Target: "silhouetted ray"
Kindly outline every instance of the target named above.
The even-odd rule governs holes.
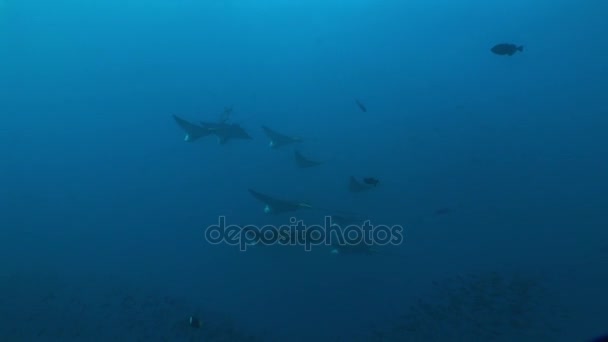
[[[365,184],[357,180],[355,177],[351,176],[350,178],[349,185],[349,191],[352,192],[362,192],[367,191],[373,188],[373,186],[371,185]]]
[[[355,101],[357,105],[362,112],[367,112],[367,108],[366,107],[362,102],[357,99],[355,99]]]
[[[295,211],[302,208],[313,208],[309,204],[297,201],[285,200],[274,198],[251,189],[249,189],[250,194],[260,201],[265,204],[264,212],[268,214],[277,214],[286,212]]]
[[[211,130],[216,130],[221,128],[223,126],[221,125],[226,125],[226,123],[222,123],[207,121],[199,121],[200,125],[205,128]]]
[[[295,143],[301,142],[301,138],[292,136],[288,136],[277,132],[265,126],[262,126],[263,130],[270,140],[269,146],[272,148],[278,148],[287,145]]]
[[[192,142],[206,136],[210,135],[212,132],[208,128],[197,125],[187,121],[175,115],[172,116],[176,122],[182,129],[186,133],[184,141],[188,142]]]
[[[344,228],[350,225],[359,225],[363,223],[365,219],[359,216],[350,214],[349,215],[343,214],[332,214],[331,217],[332,223],[340,226]]]
[[[444,208],[440,208],[436,210],[435,209],[434,215],[437,216],[447,215],[451,213],[451,209],[447,207],[442,207]]]
[[[373,255],[378,253],[372,248],[373,246],[365,243],[363,241],[357,244],[343,244],[345,245],[336,244],[332,245],[331,254],[352,255]]]
[[[219,144],[224,144],[231,140],[250,140],[253,138],[238,124],[230,123],[221,123],[201,122],[201,125],[209,130],[211,133],[217,135]]]
[[[318,166],[324,163],[320,161],[315,161],[308,159],[302,155],[299,151],[295,150],[294,153],[295,160],[298,167],[303,168],[308,168]]]
[[[373,245],[367,244],[363,241],[355,244],[333,244],[330,253],[336,255],[357,255],[368,256],[377,255],[394,257],[398,257],[400,255],[394,253],[378,251]]]
[[[376,187],[378,185],[379,181],[377,178],[371,177],[366,177],[362,179],[364,184]]]

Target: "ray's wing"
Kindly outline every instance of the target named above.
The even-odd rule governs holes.
[[[308,168],[321,165],[322,163],[323,162],[315,161],[311,160],[304,157],[298,150],[294,151],[294,155],[296,162],[297,166],[301,168]]]
[[[186,132],[185,141],[193,141],[197,139],[211,134],[210,130],[205,127],[199,126],[181,118],[176,115],[172,116],[181,129]]]
[[[311,209],[313,207],[306,203],[300,202],[277,199],[267,195],[261,193],[251,189],[249,189],[250,194],[257,199],[267,205],[267,208],[264,210],[268,213],[273,213],[277,214],[280,213],[293,211],[297,210],[301,208],[307,208]]]
[[[266,126],[262,126],[262,130],[263,129],[265,133],[271,141],[271,147],[279,147],[292,143],[299,142],[302,140],[301,139],[297,137],[293,137],[285,135],[271,129]]]
[[[363,192],[368,190],[372,188],[372,186],[367,185],[360,182],[353,176],[350,177],[349,186],[349,190],[352,192]]]
[[[282,205],[286,202],[269,196],[256,191],[252,189],[248,189],[248,190],[253,197],[266,204],[270,206],[281,205]]]

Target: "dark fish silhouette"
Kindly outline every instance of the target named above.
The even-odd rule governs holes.
[[[350,178],[349,185],[349,191],[352,192],[362,192],[367,191],[373,188],[375,186],[367,184],[363,182],[358,181],[355,177],[351,176]]]
[[[255,198],[265,204],[264,212],[268,214],[277,214],[286,212],[295,211],[299,209],[305,208],[309,209],[313,207],[309,204],[297,201],[286,200],[278,199],[256,191],[251,189],[249,189],[250,194]]]
[[[355,101],[357,105],[360,109],[363,112],[367,112],[367,108],[366,107],[362,102],[357,99],[355,99]]]
[[[368,185],[375,186],[377,186],[379,182],[379,180],[375,178],[371,177],[365,177],[367,178],[363,178],[363,182]]]
[[[359,243],[355,244],[333,244],[330,253],[336,255],[362,255],[367,256],[378,255],[395,257],[399,255],[391,253],[378,251],[373,245],[366,244],[363,240]]]
[[[301,142],[301,138],[292,136],[288,136],[280,133],[271,129],[266,126],[261,126],[267,136],[270,140],[269,146],[272,148],[278,148],[287,145],[295,143]]]
[[[447,208],[441,208],[436,210],[434,213],[435,216],[447,215],[448,214],[451,212],[451,209],[446,207]]]
[[[200,126],[187,121],[175,115],[173,117],[176,122],[182,129],[186,134],[183,140],[187,142],[192,142],[213,133],[208,129],[210,128]]]
[[[324,162],[311,160],[303,156],[299,151],[295,150],[294,153],[295,160],[298,167],[303,168],[308,168],[318,166],[322,164]]]
[[[200,328],[202,327],[202,323],[200,319],[194,316],[191,316],[189,319],[189,325],[194,328]]]
[[[517,52],[523,52],[524,47],[522,46],[518,46],[514,44],[506,43],[500,43],[502,44],[498,44],[491,48],[491,52],[498,55],[506,55],[511,56]]]
[[[371,255],[376,254],[376,250],[373,249],[371,245],[366,244],[363,242],[356,244],[343,244],[345,245],[336,244],[332,245],[331,254],[352,255]]]
[[[251,140],[252,138],[239,124],[222,122],[218,123],[205,122],[201,122],[202,127],[208,129],[210,133],[216,135],[220,144],[224,144],[231,140]]]
[[[329,217],[331,217],[331,221],[332,223],[342,227],[346,227],[350,225],[360,225],[364,220],[364,218],[353,214],[343,215],[345,214],[334,214]]]
[[[608,335],[604,335],[606,336],[602,336],[594,339],[589,342],[608,342]]]

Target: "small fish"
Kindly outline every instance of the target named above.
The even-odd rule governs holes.
[[[491,52],[498,55],[506,55],[511,56],[515,54],[517,52],[523,52],[524,48],[523,46],[518,46],[514,44],[506,43],[500,43],[502,44],[498,44],[491,48]]]
[[[379,182],[379,180],[375,178],[371,177],[365,177],[367,178],[363,178],[363,182],[368,185],[377,186]]]
[[[362,102],[357,99],[355,99],[355,101],[357,105],[360,109],[363,112],[367,112],[367,108],[366,107]]]

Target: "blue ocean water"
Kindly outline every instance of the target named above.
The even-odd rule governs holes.
[[[604,1],[555,1],[237,0],[0,0],[0,341],[585,341],[608,331],[608,220],[606,216],[608,185],[608,43],[608,4]],[[344,212],[370,219],[374,224],[403,226],[404,242],[359,255],[332,253],[329,245],[306,252],[299,246],[249,246],[245,252],[234,246],[207,242],[205,232],[221,216],[234,225],[281,225],[293,217],[320,223],[326,215]],[[229,122],[243,127],[253,139],[218,144],[216,132],[188,143],[173,114],[198,125],[200,121],[218,122],[225,107],[233,107]],[[248,193],[248,189],[314,207],[276,215],[264,213],[264,204]],[[303,141],[272,149],[262,125]],[[378,179],[378,185],[358,194],[349,191],[349,177]],[[489,50],[499,42],[524,46],[512,56],[498,56]],[[294,149],[323,164],[306,170],[295,166]],[[189,324],[190,316],[201,321],[200,328]]]

